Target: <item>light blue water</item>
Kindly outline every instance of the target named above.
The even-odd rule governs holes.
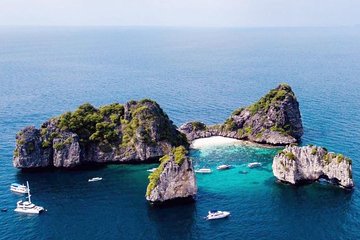
[[[155,209],[148,206],[144,198],[147,181],[147,169],[153,165],[117,165],[85,171],[63,171],[23,173],[13,168],[11,162],[16,132],[27,125],[39,125],[48,118],[73,109],[86,101],[98,106],[114,102],[124,102],[131,99],[152,98],[160,104],[177,125],[190,120],[200,120],[210,123],[222,122],[236,107],[250,104],[281,82],[287,82],[292,86],[299,100],[305,129],[303,144],[312,143],[322,145],[333,151],[339,151],[352,158],[355,184],[360,184],[360,166],[358,149],[360,141],[360,28],[235,29],[127,28],[1,28],[0,36],[0,208],[7,207],[9,212],[0,213],[0,239],[185,239],[189,238],[200,239],[358,239],[360,235],[360,195],[357,188],[351,194],[333,187],[317,185],[294,187],[275,184],[271,171],[271,160],[277,150],[227,146],[191,152],[195,165],[215,168],[220,162],[236,165],[232,170],[198,176],[199,193],[196,204]],[[32,184],[34,202],[47,208],[48,212],[39,216],[26,216],[17,214],[12,211],[19,196],[9,192],[9,183],[27,181]],[[233,213],[229,220],[206,222],[202,218],[212,207],[229,210]],[[248,170],[245,164],[254,161],[263,162],[263,168]],[[90,184],[86,180],[94,176],[103,176],[103,181]],[[244,169],[249,173],[240,174]]]

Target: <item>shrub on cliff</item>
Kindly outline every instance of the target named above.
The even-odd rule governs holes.
[[[148,186],[147,187],[146,196],[150,195],[152,190],[156,187],[160,178],[160,176],[164,169],[166,163],[171,160],[173,159],[177,165],[181,166],[185,159],[188,152],[184,146],[179,146],[174,148],[173,148],[170,153],[160,158],[160,164],[158,168],[148,176],[149,182]]]

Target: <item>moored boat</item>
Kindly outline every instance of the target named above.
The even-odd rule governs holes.
[[[150,169],[146,170],[149,172],[153,172],[158,168],[152,168]]]
[[[196,172],[194,173],[212,173],[212,170],[209,168],[202,168],[194,171]]]
[[[231,168],[231,165],[223,164],[224,165],[219,165],[217,168],[217,170],[226,170]]]
[[[11,183],[10,189],[12,192],[21,193],[27,193],[28,189],[25,185],[17,184],[18,183],[13,183],[12,185]]]
[[[91,182],[100,181],[103,179],[100,177],[95,177],[88,180],[88,182]]]
[[[205,217],[207,221],[208,220],[213,220],[218,219],[225,218],[229,216],[230,216],[230,212],[226,211],[212,210],[210,212],[209,210],[207,217]]]
[[[39,206],[36,205],[31,202],[31,197],[30,190],[28,182],[27,183],[27,195],[28,193],[27,200],[24,200],[26,201],[21,200],[17,202],[17,206],[15,210],[14,211],[22,213],[37,214],[38,214],[45,210],[43,207]]]
[[[259,162],[251,162],[253,163],[249,163],[248,166],[250,168],[262,167],[261,166],[263,165]]]

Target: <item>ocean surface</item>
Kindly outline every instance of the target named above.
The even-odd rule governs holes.
[[[0,208],[8,208],[8,212],[0,212],[0,239],[317,239],[360,239],[360,195],[357,187],[360,183],[360,27],[336,28],[266,28],[262,29],[172,28],[8,28],[2,27],[0,34]],[[352,193],[332,186],[315,184],[298,187],[277,184],[272,174],[271,163],[277,150],[242,146],[221,146],[192,151],[191,155],[197,167],[207,166],[215,169],[218,164],[228,163],[234,165],[234,169],[196,177],[199,188],[197,203],[159,208],[149,206],[144,197],[147,183],[148,169],[157,165],[110,165],[95,169],[72,171],[22,172],[11,167],[16,132],[27,125],[39,125],[49,118],[70,110],[85,102],[98,106],[115,102],[123,103],[132,99],[152,98],[156,100],[177,125],[190,120],[200,120],[209,124],[221,122],[237,107],[249,105],[282,82],[288,82],[293,88],[299,100],[305,131],[301,144],[318,144],[353,158],[353,174],[356,187]],[[20,196],[9,192],[9,185],[14,182],[23,183],[27,180],[31,183],[32,201],[47,208],[47,212],[38,216],[21,215],[13,211]],[[204,221],[207,211],[214,208],[231,211],[231,218],[216,221]],[[255,161],[263,162],[263,167],[256,169],[247,169],[246,164]],[[87,183],[88,178],[102,176],[102,182]]]

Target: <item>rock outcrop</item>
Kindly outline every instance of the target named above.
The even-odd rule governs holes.
[[[199,138],[214,136],[221,136],[251,141],[258,143],[276,145],[285,145],[297,142],[303,134],[303,127],[298,103],[294,93],[289,85],[285,84],[281,84],[263,97],[259,101],[248,107],[235,110],[232,114],[223,124],[208,126],[200,122],[191,122],[183,124],[179,129],[180,132],[184,133],[189,141]]]
[[[197,193],[197,188],[194,169],[193,168],[192,162],[187,156],[187,152],[184,147],[180,146],[181,147],[174,148],[171,152],[160,159],[161,163],[155,171],[149,175],[149,183],[146,194],[146,199],[152,203],[162,203],[170,201],[179,200],[194,200]]]
[[[325,179],[330,181],[345,188],[352,188],[354,185],[352,177],[352,163],[350,159],[340,154],[329,152],[324,148],[315,146],[306,146],[302,147],[294,146],[287,146],[285,149],[274,157],[272,168],[274,176],[281,181],[293,184],[306,183],[315,181],[319,179]]]
[[[91,163],[128,162],[151,160],[158,158],[168,153],[174,146],[187,145],[186,137],[175,129],[176,127],[155,101],[146,99],[139,101],[131,101],[123,105],[117,103],[101,107],[98,109],[89,104],[82,105],[75,112],[68,112],[58,117],[53,118],[42,124],[41,128],[27,127],[20,131],[16,137],[16,148],[14,152],[13,165],[18,168],[57,167],[69,168]]]

